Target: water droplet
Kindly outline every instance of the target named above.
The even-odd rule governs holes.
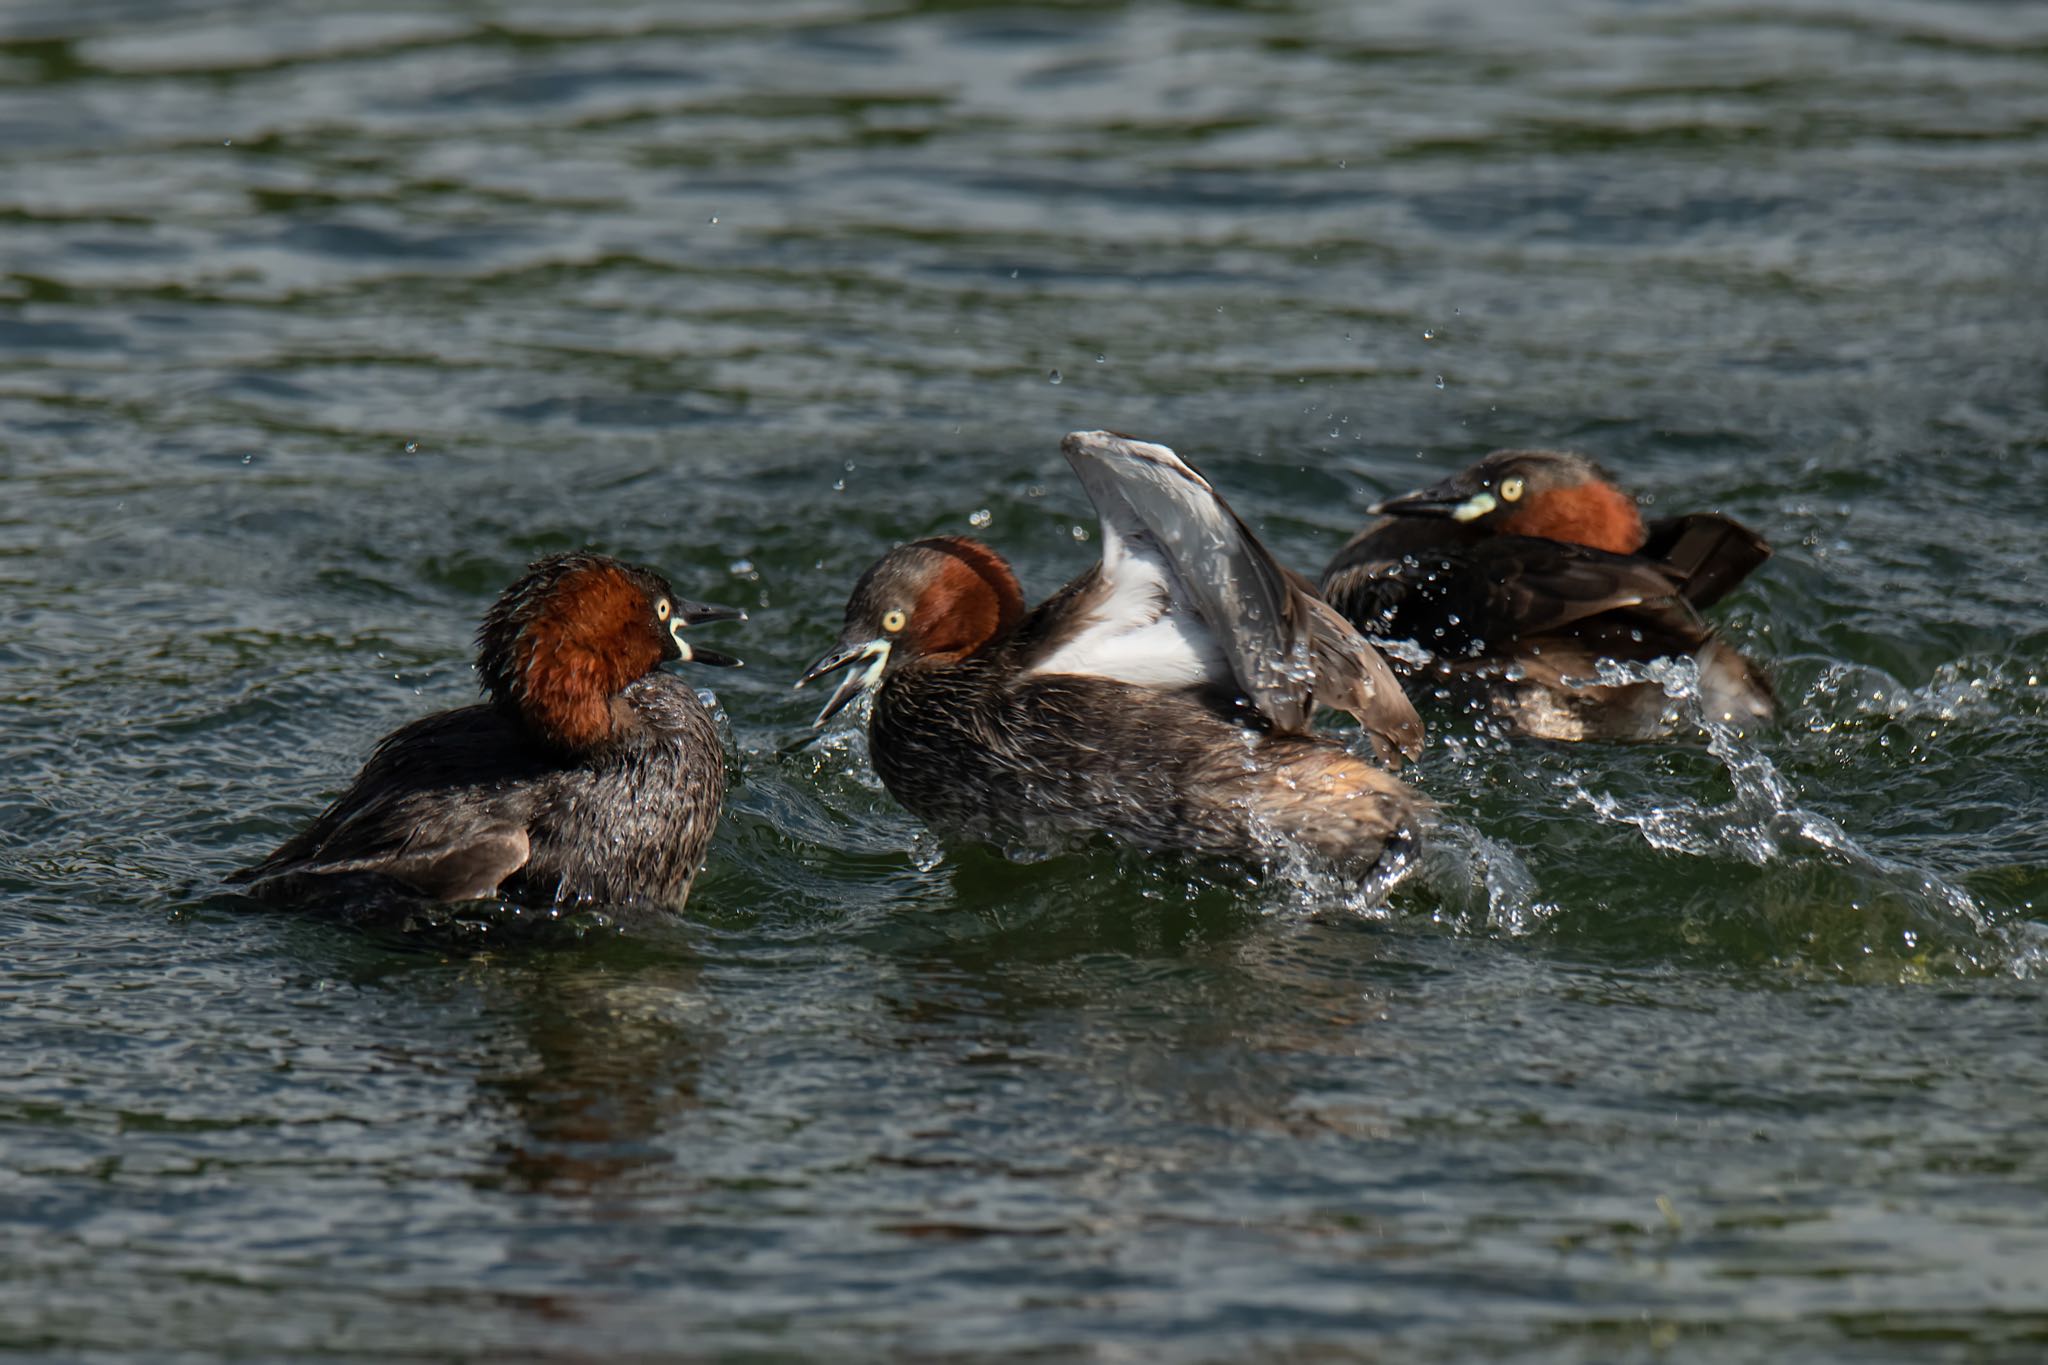
[[[1426,328],[1421,332],[1422,339],[1426,341],[1433,341],[1436,336],[1435,330]]]
[[[1102,353],[1098,353],[1095,357],[1095,362],[1098,364],[1106,363],[1106,354]]]
[[[403,448],[405,454],[416,454],[419,450],[419,445],[417,441],[407,441]]]
[[[1346,160],[1341,159],[1336,162],[1338,169],[1347,169],[1348,165]]]
[[[982,528],[989,525],[992,519],[991,509],[981,508],[971,512],[968,518],[970,525],[976,528]]]
[[[1445,377],[1441,374],[1438,374],[1435,379],[1434,387],[1439,390],[1445,389],[1446,385]]]
[[[1056,368],[1050,371],[1048,375],[1048,383],[1056,385],[1063,383],[1063,376],[1060,370]]]
[[[716,215],[709,216],[708,223],[712,225],[717,225],[720,220]]]
[[[846,480],[842,478],[835,481],[833,485],[833,491],[838,492],[843,492],[846,487]]]
[[[1019,271],[1013,268],[1008,277],[1014,280],[1019,277]]]
[[[1071,532],[1073,539],[1079,542],[1086,542],[1090,537],[1088,529],[1078,524],[1072,527]]]
[[[245,454],[241,459],[241,463],[246,466],[253,463],[253,454]]]
[[[234,141],[230,138],[224,140],[222,145],[225,147],[232,147]]]
[[[751,578],[759,577],[750,559],[740,558],[731,562],[728,567],[728,572],[736,577]]]

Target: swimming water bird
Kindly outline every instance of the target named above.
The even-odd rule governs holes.
[[[745,617],[739,610],[687,602],[653,571],[587,552],[538,559],[489,609],[476,636],[476,666],[487,702],[425,716],[385,737],[344,795],[268,857],[228,878],[274,903],[383,899],[393,893],[441,902],[500,897],[527,905],[683,903],[715,827],[725,782],[723,749],[710,715],[688,682],[658,669],[667,659],[731,667],[740,661],[686,641],[686,626]]]
[[[820,727],[864,690],[874,694],[868,732],[871,760],[890,793],[926,823],[945,832],[1004,843],[1045,844],[1100,830],[1136,846],[1262,861],[1294,849],[1314,866],[1362,874],[1390,850],[1403,854],[1417,835],[1422,803],[1394,776],[1308,725],[1318,703],[1355,714],[1383,759],[1419,753],[1422,723],[1379,654],[1297,576],[1283,569],[1203,477],[1166,447],[1102,431],[1069,434],[1062,448],[1100,515],[1102,560],[1032,610],[1010,566],[989,546],[957,536],[916,541],[888,552],[854,586],[838,644],[804,674],[798,685],[848,671],[814,723]]]
[[[1413,695],[1446,693],[1485,708],[1517,734],[1552,740],[1648,740],[1673,734],[1681,714],[1659,682],[1626,679],[1613,668],[1675,658],[1694,660],[1704,717],[1741,728],[1771,720],[1776,704],[1762,672],[1714,634],[1698,613],[1723,597],[1772,553],[1764,539],[1731,518],[1705,512],[1645,522],[1635,500],[1595,463],[1582,455],[1545,450],[1501,450],[1441,483],[1373,506],[1378,516],[1339,551],[1322,576],[1322,592],[1359,630],[1378,643],[1413,642],[1428,660],[1395,658]]]

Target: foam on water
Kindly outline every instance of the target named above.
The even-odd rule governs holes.
[[[1871,894],[1905,902],[1923,927],[1900,931],[1907,948],[1922,947],[1921,938],[1962,944],[1962,959],[1975,966],[2029,976],[2041,967],[2041,925],[1997,922],[1966,890],[1932,869],[1870,850],[1834,818],[1805,804],[1799,792],[1766,750],[1764,735],[1746,732],[1702,710],[1697,668],[1688,660],[1657,660],[1645,666],[1603,661],[1599,682],[1609,685],[1651,681],[1671,697],[1681,722],[1703,738],[1705,751],[1717,761],[1729,784],[1727,800],[1709,803],[1667,793],[1629,798],[1599,787],[1583,768],[1558,778],[1567,799],[1605,822],[1633,828],[1652,849],[1703,859],[1729,858],[1758,868],[1815,859],[1834,865]],[[1870,688],[1866,679],[1854,694],[1893,718],[1929,714],[1949,720],[1984,701],[1982,680],[1959,679],[1951,668],[1924,689]],[[1830,672],[1812,697],[1840,696],[1842,675]]]

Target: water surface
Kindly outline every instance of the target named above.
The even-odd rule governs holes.
[[[2028,1359],[2048,1348],[2048,1048],[2041,919],[2048,888],[2048,313],[2048,17],[2005,4],[932,4],[414,5],[21,0],[0,17],[0,935],[8,1046],[0,1076],[0,1348],[94,1359],[664,1357],[1544,1360]],[[1765,529],[1778,556],[1717,615],[1778,676],[1781,729],[1687,748],[1506,747],[1446,722],[1416,776],[1450,822],[1430,865],[1384,908],[1096,848],[1030,864],[928,838],[877,787],[849,731],[789,753],[818,699],[787,684],[831,639],[851,580],[892,540],[971,529],[1006,551],[1037,595],[1091,561],[1093,515],[1057,453],[1061,432],[1105,425],[1170,442],[1199,464],[1287,561],[1315,571],[1379,498],[1507,444],[1566,444],[1606,460],[1664,509],[1717,508]],[[736,784],[708,871],[679,922],[510,943],[422,943],[248,910],[215,884],[317,810],[386,729],[472,695],[467,636],[489,598],[535,553],[587,544],[663,566],[690,595],[746,604],[745,672],[712,676],[730,723]]]

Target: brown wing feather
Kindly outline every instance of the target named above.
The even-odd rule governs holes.
[[[439,900],[477,899],[495,894],[502,882],[525,865],[531,852],[526,825],[533,801],[532,780],[543,768],[502,714],[490,706],[473,706],[422,717],[383,739],[351,786],[308,826],[261,862],[232,875],[229,882],[250,885],[260,897],[267,883],[284,889],[312,878],[375,875],[393,878]],[[474,799],[452,799],[465,791]]]
[[[1413,545],[1408,526],[1391,526],[1384,535],[1353,540],[1326,569],[1322,590],[1343,615],[1378,639],[1412,639],[1434,653],[1457,656],[1473,646],[1500,651],[1519,639],[1556,631],[1615,610],[1662,603],[1682,615],[1691,614],[1673,574],[1657,562],[1538,538],[1498,536],[1482,539],[1448,538],[1438,544]]]
[[[1420,757],[1424,736],[1423,723],[1383,656],[1336,609],[1316,595],[1306,579],[1290,570],[1285,571],[1291,589],[1289,609],[1299,629],[1307,630],[1313,669],[1313,698],[1316,703],[1353,715],[1361,724],[1382,761],[1393,763]]]
[[[500,826],[464,831],[462,837],[439,844],[405,848],[390,855],[312,863],[295,870],[298,875],[336,876],[357,873],[373,873],[394,878],[439,901],[479,900],[495,896],[504,881],[528,862],[531,844],[525,828]]]

